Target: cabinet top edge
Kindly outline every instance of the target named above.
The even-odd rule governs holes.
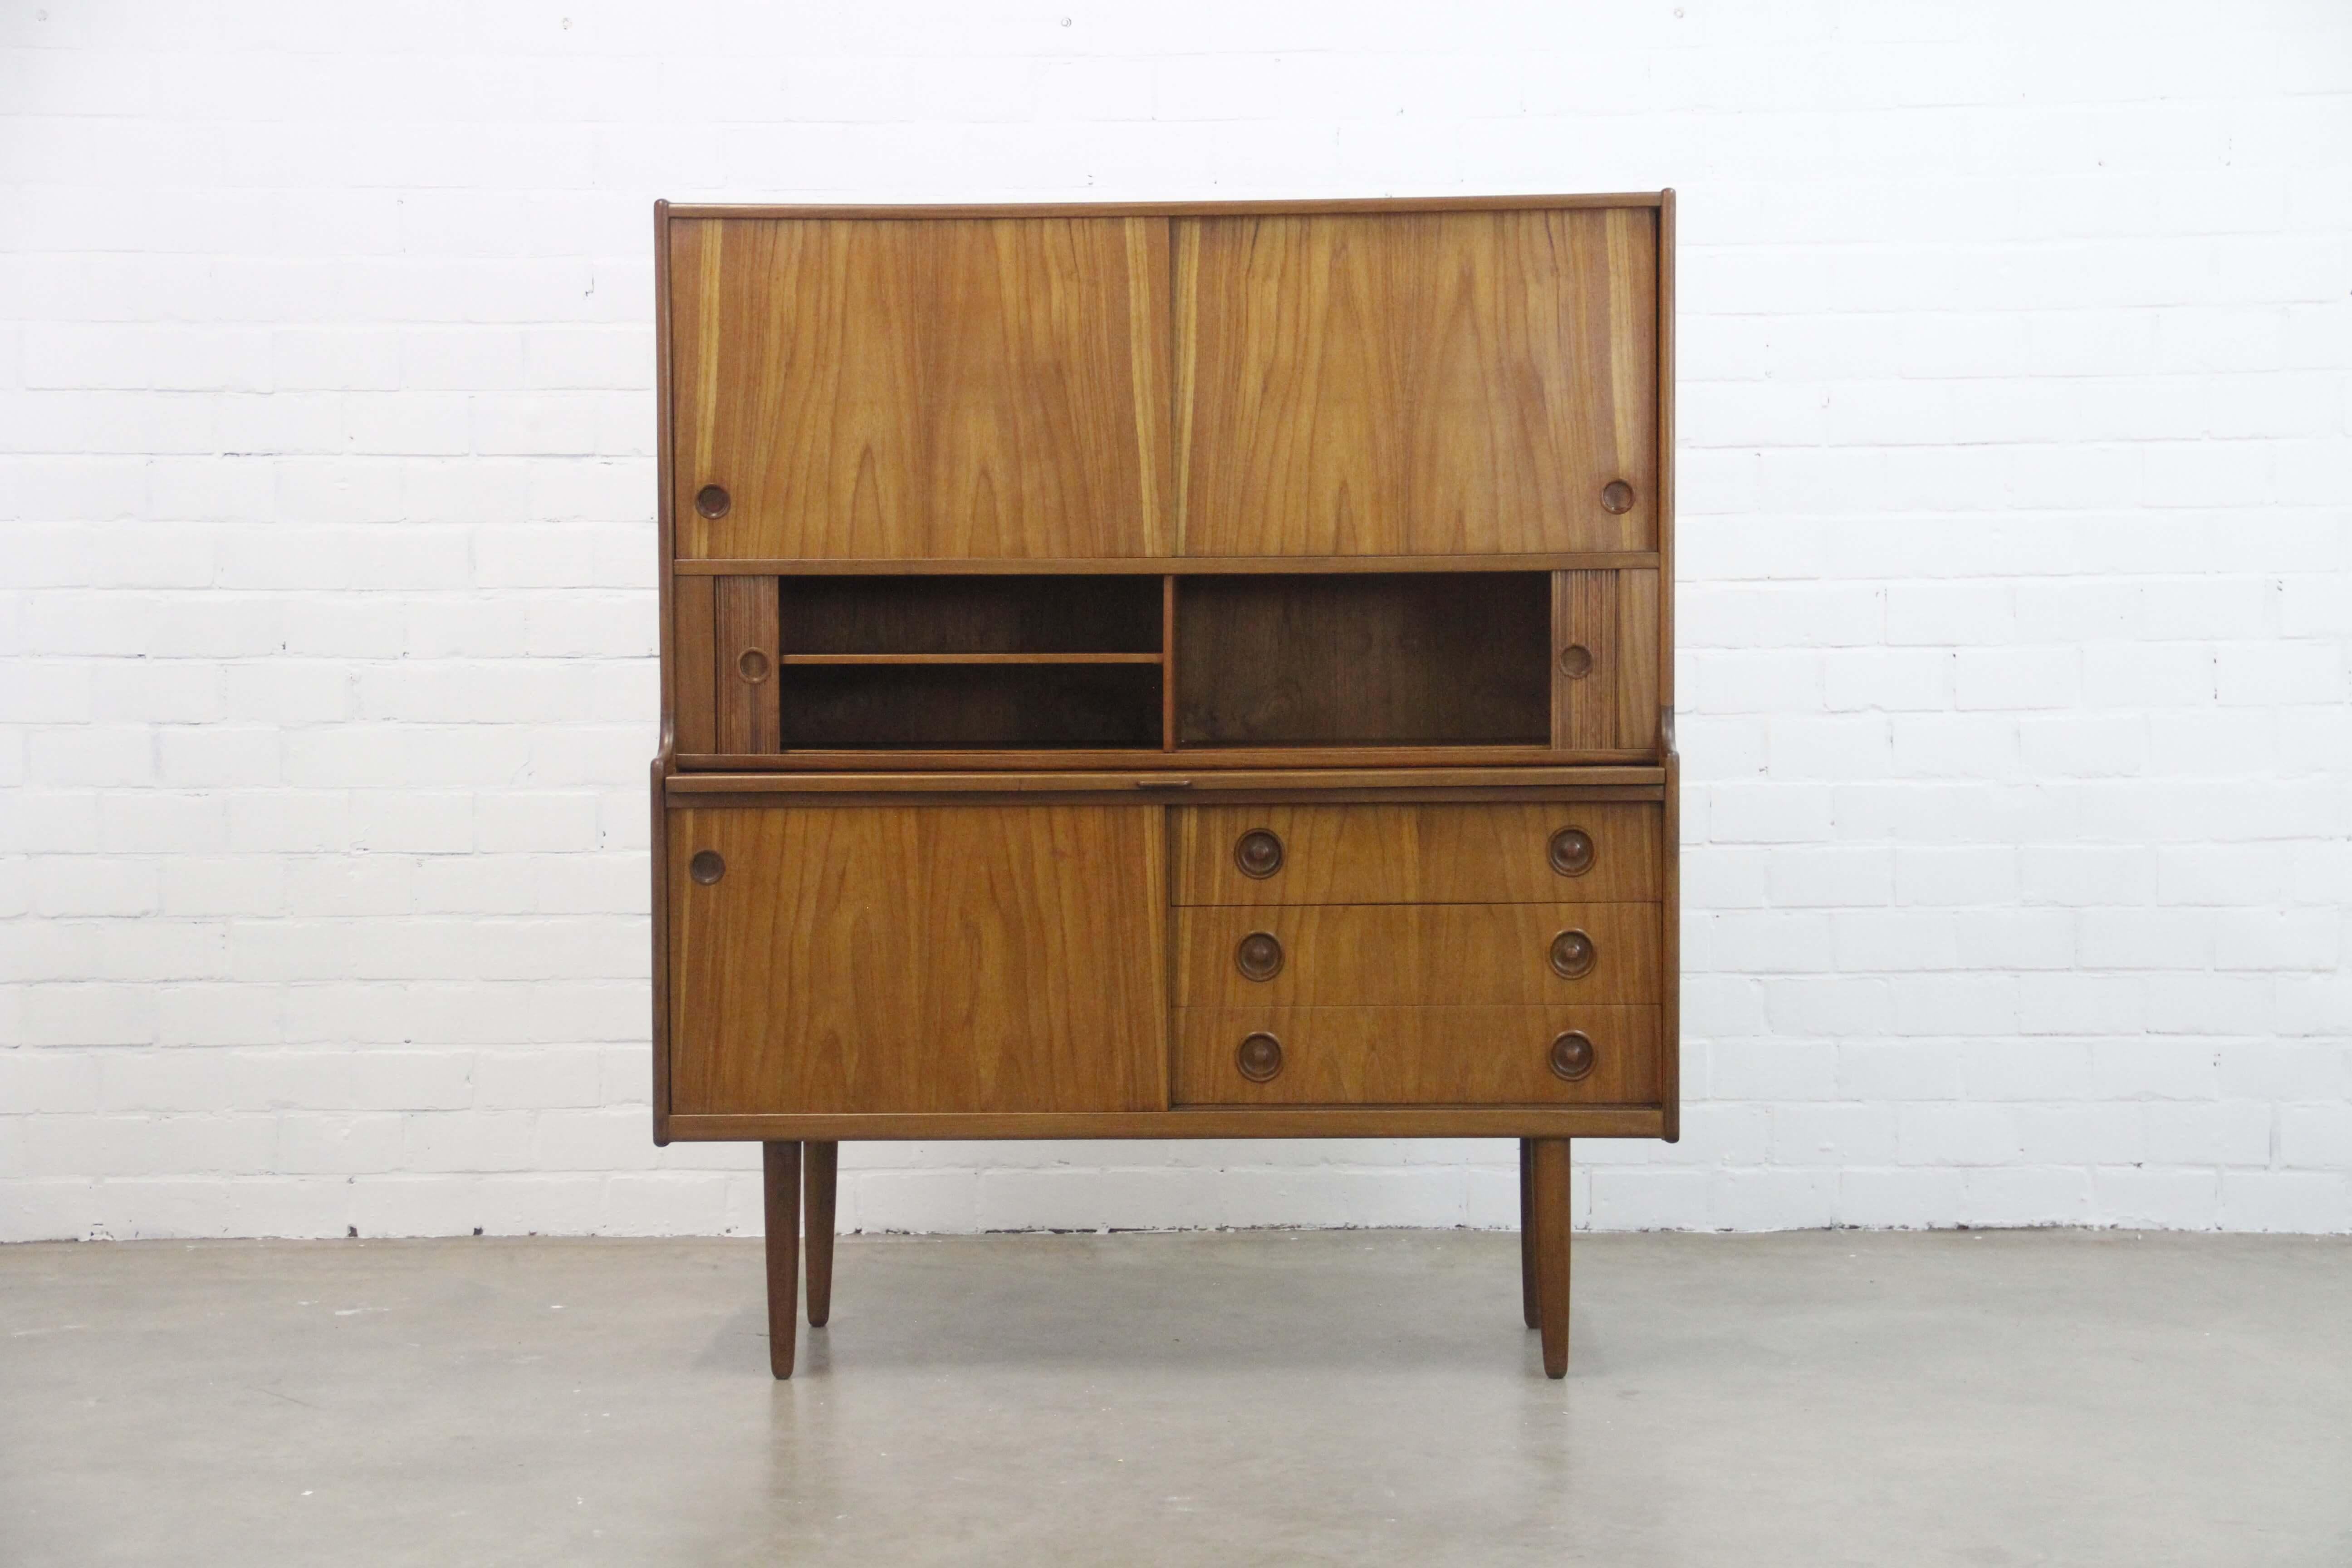
[[[1278,200],[989,204],[821,204],[795,205],[657,202],[656,211],[670,219],[811,219],[912,220],[1074,217],[1234,217],[1280,216],[1411,214],[1577,208],[1663,208],[1674,195],[1670,188],[1651,192]]]

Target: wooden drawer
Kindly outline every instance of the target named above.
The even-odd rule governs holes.
[[[1185,905],[1262,905],[1652,901],[1662,896],[1662,807],[1653,804],[1541,804],[1286,805],[1183,808],[1175,814],[1175,902]]]
[[[1581,1003],[1656,1004],[1661,998],[1661,913],[1657,904],[1535,904],[1529,903],[1182,909],[1177,911],[1174,1004],[1185,1007],[1528,1005]]]
[[[1653,1104],[1661,1095],[1657,1007],[1626,1005],[1401,1007],[1337,1006],[1179,1009],[1175,1014],[1175,1102],[1181,1105],[1409,1105]]]

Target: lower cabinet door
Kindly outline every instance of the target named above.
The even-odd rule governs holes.
[[[1143,805],[730,806],[670,811],[667,823],[669,1087],[674,1113],[825,1113],[1087,1111],[1160,1109],[1166,1105],[1165,851],[1160,810]]]
[[[1660,1101],[1659,1008],[1652,1005],[1331,1006],[1178,1008],[1175,1016],[1175,1099],[1182,1105],[1339,1105],[1356,1106],[1651,1105]]]

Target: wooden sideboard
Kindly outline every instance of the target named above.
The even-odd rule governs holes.
[[[662,743],[653,777],[654,1137],[763,1142],[772,1369],[792,1371],[802,1235],[812,1324],[829,1315],[837,1147],[844,1139],[1499,1137],[1520,1141],[1523,1309],[1552,1377],[1568,1363],[1570,1138],[1677,1136],[1677,768],[1673,746],[1672,192],[1625,195],[1149,205],[820,208],[656,205]]]

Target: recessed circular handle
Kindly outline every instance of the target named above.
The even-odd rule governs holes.
[[[1601,504],[1606,510],[1613,514],[1622,514],[1631,510],[1635,500],[1635,492],[1630,484],[1621,479],[1608,482],[1601,490]]]
[[[1561,1032],[1553,1039],[1549,1049],[1548,1059],[1550,1069],[1557,1077],[1571,1082],[1590,1075],[1595,1062],[1595,1049],[1588,1036],[1580,1031]]]
[[[1281,868],[1284,859],[1284,847],[1279,837],[1270,830],[1257,827],[1245,833],[1236,841],[1234,856],[1237,868],[1244,875],[1253,879],[1262,879],[1272,876]]]
[[[1277,1038],[1270,1033],[1256,1032],[1244,1037],[1236,1051],[1236,1067],[1243,1076],[1253,1082],[1265,1083],[1278,1075],[1283,1067],[1283,1049]]]
[[[707,849],[696,853],[689,861],[688,873],[694,882],[707,886],[718,883],[725,873],[725,863],[722,857],[716,851]]]
[[[1237,969],[1244,977],[1254,982],[1267,982],[1277,976],[1283,969],[1285,958],[1284,951],[1277,938],[1270,931],[1257,931],[1246,934],[1237,945],[1235,956]]]
[[[1579,979],[1590,973],[1597,962],[1597,946],[1583,930],[1572,928],[1557,932],[1549,949],[1549,966],[1563,979]]]
[[[695,498],[695,509],[699,515],[707,520],[717,521],[727,515],[731,507],[731,498],[729,491],[721,486],[714,483],[701,487]]]
[[[1563,827],[1553,834],[1549,839],[1548,852],[1550,865],[1556,873],[1568,877],[1580,877],[1591,871],[1595,860],[1595,849],[1590,836],[1580,827]]]
[[[744,681],[753,684],[763,683],[772,672],[772,663],[768,655],[760,648],[745,649],[737,661],[738,673]]]
[[[1580,644],[1571,644],[1561,650],[1559,661],[1561,673],[1570,679],[1580,679],[1589,675],[1592,668],[1593,660],[1589,648]]]

